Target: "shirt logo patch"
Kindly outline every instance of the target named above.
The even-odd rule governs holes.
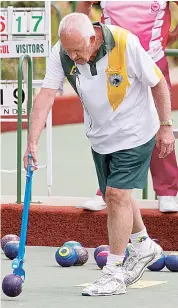
[[[80,73],[77,67],[74,65],[71,70],[70,75],[76,76],[80,75]]]
[[[124,78],[120,75],[118,74],[114,74],[110,76],[109,79],[110,84],[116,87],[117,87],[122,83],[123,79]]]
[[[149,12],[152,14],[157,13],[160,9],[160,3],[159,5],[158,1],[155,1],[151,4]]]

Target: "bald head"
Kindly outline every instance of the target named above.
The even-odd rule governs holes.
[[[87,15],[80,13],[72,13],[67,15],[61,20],[58,32],[59,37],[62,44],[69,56],[72,60],[79,64],[84,64],[89,61],[96,39],[95,31],[91,22]]]
[[[73,13],[66,15],[61,21],[59,27],[58,33],[59,37],[62,35],[70,36],[74,36],[75,38],[75,34],[77,34],[87,41],[88,46],[89,44],[90,38],[91,36],[95,36],[95,32],[92,24],[90,20],[87,15],[80,13]]]

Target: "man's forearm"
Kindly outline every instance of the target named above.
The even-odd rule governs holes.
[[[32,145],[37,145],[42,131],[45,125],[48,114],[53,104],[54,98],[52,95],[47,95],[44,90],[44,92],[43,93],[39,93],[35,99],[30,117],[30,130],[28,138],[28,147]]]
[[[171,103],[169,90],[167,84],[167,83],[164,77],[162,77],[162,78],[160,81],[156,86],[151,88],[152,92],[152,93],[156,107],[160,121],[168,121],[171,117]]]
[[[90,16],[93,2],[91,1],[78,1],[77,3],[76,12],[83,13],[87,15],[88,16]]]

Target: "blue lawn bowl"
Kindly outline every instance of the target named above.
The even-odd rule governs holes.
[[[5,276],[2,282],[2,290],[5,295],[9,297],[16,297],[21,294],[22,290],[22,288],[23,280],[18,276],[14,274],[10,274],[6,276]]]
[[[101,269],[106,265],[109,252],[109,246],[107,245],[103,245],[105,250],[99,252],[95,258],[97,264],[100,269],[101,267]],[[123,262],[124,263],[128,257],[129,255],[129,243],[128,245],[125,252],[125,256]],[[100,247],[102,247],[101,245]]]
[[[20,239],[17,235],[11,234],[7,234],[9,235],[5,235],[1,240],[1,247],[4,252],[4,248],[7,243],[11,241],[19,241]]]
[[[76,241],[68,241],[64,243],[63,246],[74,247],[82,247],[81,243]]]
[[[165,259],[165,262],[166,268],[172,272],[178,272],[178,255],[167,255]]]
[[[61,266],[64,267],[69,267],[75,264],[77,260],[77,254],[74,248],[73,247],[65,246],[61,246],[63,247],[59,247],[56,252],[55,255],[56,262]]]
[[[96,258],[96,262],[99,268],[102,269],[103,269],[103,268],[106,264],[107,263],[107,259],[109,252],[110,251],[101,251],[97,254]]]
[[[151,265],[147,267],[150,271],[158,271],[162,270],[165,266],[165,255],[162,255],[158,260]]]
[[[101,245],[97,247],[96,247],[94,251],[94,258],[96,262],[96,258],[99,253],[103,251],[109,251],[110,249],[108,245]]]
[[[4,252],[6,257],[11,260],[15,259],[18,255],[19,247],[19,241],[10,241],[9,243],[8,241],[4,248]]]

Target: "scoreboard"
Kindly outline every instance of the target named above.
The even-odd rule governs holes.
[[[27,8],[15,8],[11,6],[4,8],[0,8],[0,58],[6,59],[13,58],[18,58],[22,55],[28,55],[32,58],[37,57],[48,57],[51,44],[51,1],[45,1],[45,7]],[[0,95],[1,93],[0,102],[0,115],[3,116],[17,115],[18,89],[18,84],[17,80],[1,80]],[[27,109],[27,86],[26,82],[23,82],[22,99],[22,113],[26,115]],[[36,81],[34,79],[33,86],[34,87]]]
[[[13,8],[15,7],[1,8],[0,11],[0,35],[1,39],[0,48],[0,58],[15,58],[19,57],[24,54],[28,54],[33,57],[47,57],[49,54],[49,40],[50,32],[49,34],[50,27],[49,23],[50,21],[49,14],[50,6],[46,4],[51,1],[45,1],[45,8]]]

